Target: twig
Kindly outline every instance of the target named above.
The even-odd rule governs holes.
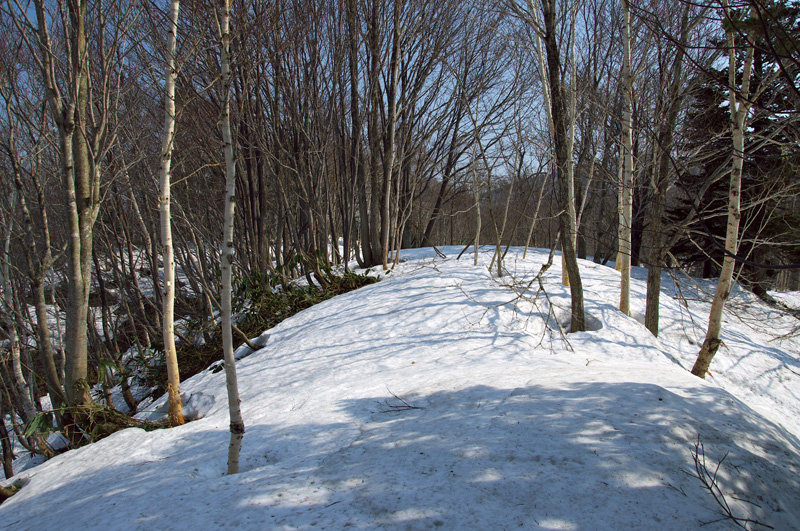
[[[752,519],[735,516],[718,482],[717,477],[722,464],[729,454],[726,452],[714,468],[713,473],[709,471],[705,455],[704,446],[699,435],[698,436],[692,454],[695,467],[696,475],[712,496],[722,510],[723,518],[712,522],[706,522],[701,525],[705,525],[727,519],[731,520],[739,527],[743,529],[748,529],[747,524],[751,524],[764,527],[768,529],[775,529],[772,526]],[[731,496],[734,500],[745,501],[737,497]]]
[[[473,244],[467,244],[462,250],[457,257],[456,261],[457,260],[459,260],[464,253],[469,249],[469,247],[473,246]]]
[[[407,401],[390,390],[387,385],[387,391],[397,400],[402,404],[390,404],[388,400],[378,403],[385,406],[389,409],[381,411],[381,413],[394,412],[398,411],[413,410],[419,410],[424,408],[418,406],[410,405]]]

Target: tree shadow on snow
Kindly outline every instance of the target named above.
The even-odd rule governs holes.
[[[102,528],[107,529],[154,529],[233,526],[242,529],[435,529],[606,529],[613,526],[641,529],[691,529],[720,518],[719,508],[695,474],[692,453],[697,436],[701,437],[711,469],[727,454],[716,477],[736,516],[756,519],[783,530],[800,526],[800,441],[721,390],[709,388],[670,391],[656,385],[635,383],[579,383],[560,389],[534,384],[512,390],[483,386],[424,394],[345,399],[335,405],[337,420],[322,424],[249,425],[243,446],[241,474],[223,477],[228,432],[210,424],[205,430],[201,420],[180,436],[159,441],[163,434],[126,430],[98,443],[131,449],[123,454],[86,448],[71,453],[73,461],[56,458],[43,466],[91,463],[81,475],[66,473],[64,482],[37,488],[39,497],[25,498],[25,489],[1,507],[1,523],[21,529]],[[705,528],[730,529],[733,522],[724,519]],[[37,511],[46,498],[48,511]]]
[[[704,444],[708,467],[713,468],[727,454],[718,472],[718,481],[736,516],[752,518],[783,529],[800,525],[799,441],[720,390],[694,390],[696,402],[654,385],[630,383],[587,383],[560,390],[534,385],[511,391],[482,386],[457,391],[399,397],[393,396],[343,401],[342,406],[358,418],[360,434],[352,443],[327,456],[310,476],[328,491],[322,506],[294,508],[313,516],[322,528],[346,524],[359,528],[466,529],[556,528],[565,529],[601,529],[611,525],[658,529],[689,529],[720,518],[719,508],[695,474],[692,452],[698,435]],[[292,526],[296,517],[291,510],[272,515],[276,524]],[[728,529],[733,523],[725,519],[707,528]]]

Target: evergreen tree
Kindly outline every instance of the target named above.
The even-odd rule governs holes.
[[[796,199],[800,166],[800,151],[798,147],[797,96],[791,75],[778,75],[781,66],[774,50],[785,50],[785,34],[800,40],[800,9],[797,4],[770,3],[768,14],[759,18],[740,18],[741,29],[756,37],[752,77],[753,86],[763,88],[756,93],[745,141],[747,146],[742,177],[742,215],[738,256],[758,264],[742,263],[741,279],[762,297],[773,282],[777,271],[763,266],[800,262],[800,248],[797,228],[800,224],[800,213]],[[728,183],[726,177],[730,165],[731,121],[727,97],[727,72],[723,69],[702,73],[704,79],[687,114],[684,153],[691,153],[678,180],[679,193],[668,215],[676,224],[694,210],[695,218],[685,227],[685,234],[671,250],[684,265],[709,278],[718,274],[724,253]],[[767,29],[768,24],[780,27],[780,31]],[[715,41],[714,46],[722,48],[724,43]],[[740,57],[738,63],[740,69],[744,59]]]

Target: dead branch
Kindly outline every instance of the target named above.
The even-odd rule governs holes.
[[[760,526],[769,529],[775,529],[771,526],[759,521],[734,515],[733,511],[728,502],[726,495],[722,490],[717,479],[718,474],[724,461],[728,455],[727,451],[716,465],[711,465],[713,472],[711,471],[706,459],[703,442],[698,434],[692,454],[696,475],[703,485],[709,492],[721,510],[722,518],[711,522],[706,522],[701,525],[705,525],[725,520],[729,520],[742,529],[751,529],[747,525]],[[738,501],[751,502],[734,496],[729,496]]]

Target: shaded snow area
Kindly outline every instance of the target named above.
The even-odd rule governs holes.
[[[199,419],[179,428],[148,433],[133,428],[20,473],[23,489],[0,507],[0,525],[16,529],[358,529],[566,529],[733,529],[737,523],[725,516],[723,506],[747,528],[800,529],[800,339],[780,336],[797,326],[797,319],[771,309],[744,291],[735,293],[724,327],[724,342],[705,382],[688,373],[704,336],[711,285],[665,276],[661,314],[662,333],[657,340],[643,326],[645,283],[633,280],[633,317],[618,312],[619,273],[607,267],[580,261],[590,331],[562,336],[558,327],[569,327],[569,291],[560,285],[560,257],[543,277],[547,293],[528,292],[525,300],[514,300],[548,258],[545,251],[509,252],[505,277],[495,279],[488,271],[492,253],[482,254],[480,267],[472,266],[472,256],[456,260],[458,248],[444,248],[445,260],[428,250],[407,251],[398,269],[378,283],[319,304],[269,330],[267,346],[237,362],[246,430],[239,475],[224,476],[229,436],[224,372],[205,371],[183,383],[183,394]],[[719,503],[699,478],[704,470],[716,480],[706,479]],[[162,410],[163,399],[141,415]]]

